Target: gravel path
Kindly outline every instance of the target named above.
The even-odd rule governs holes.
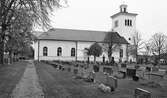
[[[33,63],[33,61],[27,61],[29,62],[23,76],[19,82],[16,86],[17,87],[13,90],[12,97],[13,98],[45,98],[43,97],[44,95],[44,94],[40,85],[39,86],[38,78],[35,67]]]

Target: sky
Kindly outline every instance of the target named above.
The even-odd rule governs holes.
[[[50,15],[51,23],[54,28],[61,28],[74,29],[89,30],[106,31],[110,31],[112,28],[112,21],[110,17],[111,16],[116,13],[120,11],[119,7],[123,2],[128,5],[128,12],[133,13],[137,13],[138,15],[136,18],[136,27],[138,31],[139,31],[141,35],[143,40],[147,40],[150,39],[153,34],[161,32],[167,35],[167,4],[166,6],[167,2],[166,0],[67,0],[68,4],[69,5],[63,8],[57,9]]]

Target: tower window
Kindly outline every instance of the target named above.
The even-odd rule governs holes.
[[[48,48],[47,47],[43,47],[43,56],[47,56],[48,54]]]
[[[114,25],[116,26],[114,27],[118,27],[118,21],[119,20],[115,21]]]
[[[125,26],[132,26],[132,20],[128,19],[125,19]]]
[[[130,20],[128,18],[127,23],[128,21],[127,26],[130,26]]]
[[[71,56],[74,57],[75,55],[75,48],[71,48]]]
[[[57,56],[62,56],[62,49],[63,48],[59,47],[57,49]]]
[[[126,12],[126,8],[124,8],[124,12]]]

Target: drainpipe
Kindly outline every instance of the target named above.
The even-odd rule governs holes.
[[[77,57],[78,49],[78,42],[76,40],[76,54],[75,58],[76,56],[75,60],[77,61]]]

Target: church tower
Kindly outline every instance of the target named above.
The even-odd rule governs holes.
[[[122,4],[121,6],[120,4],[120,12],[117,13],[111,16],[112,20],[112,30],[117,32],[122,36],[130,43],[133,43],[131,42],[132,40],[132,36],[134,33],[135,31],[136,33],[136,18],[137,14],[135,13],[129,13],[127,9],[128,6],[126,4]]]

